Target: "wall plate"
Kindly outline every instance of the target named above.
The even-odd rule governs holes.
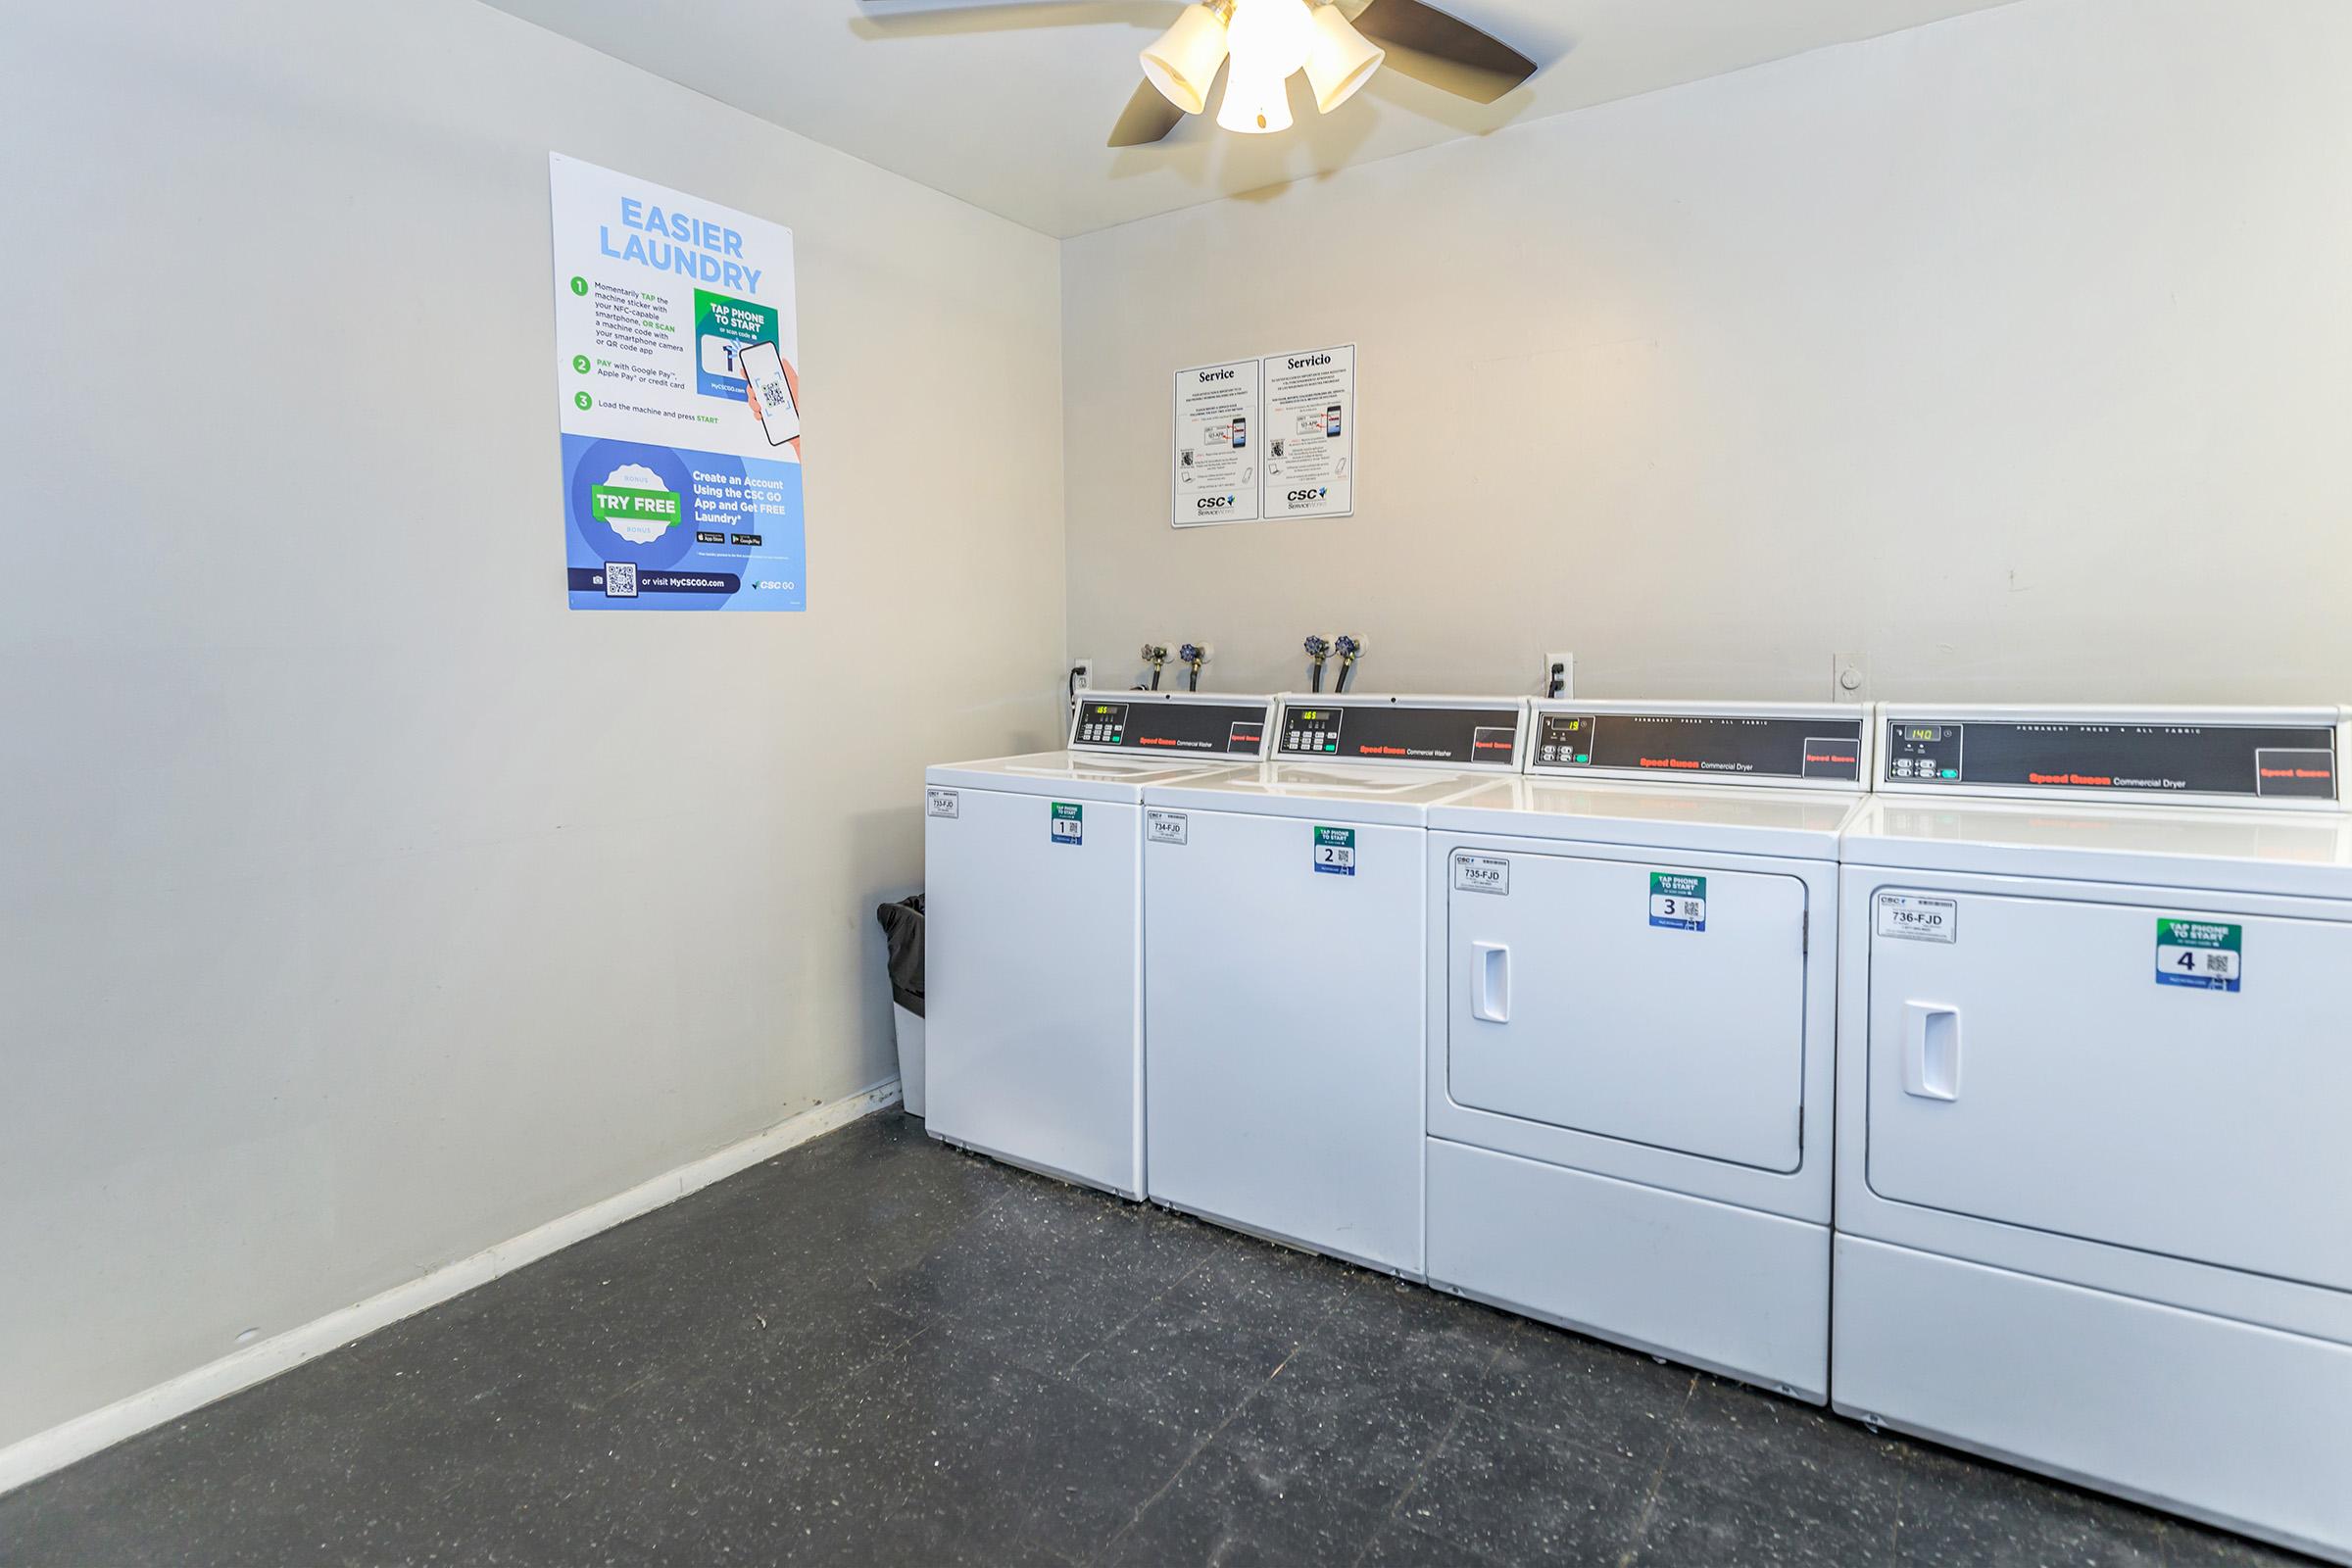
[[[1834,656],[1831,699],[1840,702],[1862,702],[1868,700],[1868,679],[1862,657],[1857,654],[1838,654]]]
[[[1574,656],[1572,652],[1555,651],[1545,654],[1539,683],[1539,692],[1549,692],[1553,666],[1560,666],[1560,697],[1574,696]]]

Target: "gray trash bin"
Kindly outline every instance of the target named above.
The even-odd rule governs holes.
[[[886,936],[889,973],[893,993],[895,1033],[901,1070],[903,1102],[909,1114],[924,1115],[924,898],[917,895],[880,906],[875,913]]]

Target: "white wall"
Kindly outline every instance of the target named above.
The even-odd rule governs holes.
[[[0,1446],[227,1352],[242,1329],[273,1335],[894,1072],[873,904],[920,881],[919,766],[1044,743],[1057,724],[1063,612],[1057,256],[1054,243],[466,0],[377,6],[85,0],[0,11],[0,147],[6,147],[0,536]],[[604,616],[566,611],[554,403],[547,154],[551,147],[794,226],[806,378],[810,607],[806,614]]]
[[[1063,249],[1071,645],[1122,675],[1144,637],[1217,643],[1213,683],[1238,689],[1301,682],[1300,636],[1350,631],[1368,638],[1365,689],[1534,689],[1544,649],[1573,648],[1588,695],[1827,697],[1833,652],[1864,653],[1875,695],[2058,700],[2342,700],[2352,696],[2352,7],[2335,0],[2024,0],[2018,4],[1090,235]],[[1359,510],[1353,520],[1172,531],[1166,514],[1169,374],[1180,366],[1352,339],[1362,348]]]

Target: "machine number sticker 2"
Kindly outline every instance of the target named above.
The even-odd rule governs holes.
[[[1649,924],[1653,927],[1704,932],[1706,928],[1706,877],[1681,873],[1652,872],[1649,877]]]
[[[1150,842],[1166,844],[1183,845],[1188,842],[1189,818],[1186,812],[1153,809],[1147,812],[1148,836]]]
[[[1352,876],[1356,873],[1355,851],[1355,830],[1317,826],[1313,827],[1313,871],[1320,873]]]
[[[1910,940],[1954,943],[1957,937],[1957,904],[1955,900],[1897,893],[1883,893],[1876,900],[1876,931],[1879,936]]]
[[[2182,918],[2160,917],[2157,922],[2155,979],[2163,984],[2238,993],[2242,976],[2242,925]]]
[[[1083,833],[1083,808],[1081,805],[1055,802],[1051,806],[1050,828],[1051,839],[1054,844],[1081,845]]]
[[[955,818],[959,817],[959,793],[955,789],[929,788],[926,792],[926,814],[932,817]]]
[[[1509,891],[1509,860],[1504,858],[1457,855],[1453,858],[1453,887],[1459,891],[1507,896]]]

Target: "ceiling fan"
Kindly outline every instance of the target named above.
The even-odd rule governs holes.
[[[1203,113],[1221,67],[1227,79],[1216,122],[1223,128],[1246,134],[1269,134],[1290,128],[1289,78],[1304,71],[1318,111],[1327,115],[1348,100],[1383,65],[1472,102],[1493,103],[1536,73],[1537,64],[1517,50],[1423,0],[1195,0],[1140,57],[1145,77],[1107,140],[1114,149],[1159,142],[1188,116]]]

